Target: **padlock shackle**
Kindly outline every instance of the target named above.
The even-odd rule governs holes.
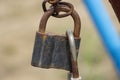
[[[78,14],[74,9],[72,13],[71,14],[72,19],[73,17],[74,23],[74,31],[73,34],[74,32],[74,37],[78,38],[80,34],[81,27],[81,23],[80,18]],[[49,18],[54,12],[54,9],[51,8],[51,9],[45,12],[41,19],[39,27],[39,32],[44,33],[45,33],[46,25]],[[61,8],[61,11],[67,12],[70,10],[68,8],[64,9],[59,7],[60,10]]]
[[[44,33],[45,33],[46,25],[49,18],[53,13],[54,11],[54,9],[49,9],[51,10],[46,11],[42,17],[39,25],[39,32]]]
[[[79,37],[80,35],[81,27],[81,23],[80,18],[77,12],[76,13],[75,9],[71,15],[74,21],[74,33],[73,31],[74,37]]]

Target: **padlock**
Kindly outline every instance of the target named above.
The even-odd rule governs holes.
[[[54,10],[55,9],[49,9],[51,10],[47,10],[42,17],[40,23],[39,27],[39,31],[36,32],[36,35],[34,47],[33,51],[32,62],[31,61],[32,66],[43,68],[50,69],[48,68],[63,69],[69,71],[71,71],[72,67],[71,69],[71,59],[70,61],[71,56],[70,53],[70,49],[68,39],[65,33],[65,36],[61,35],[58,35],[50,33],[46,33],[45,31],[47,22],[50,16],[53,14]],[[79,38],[80,33],[81,25],[80,19],[78,13],[74,10],[71,14],[72,17],[74,21],[74,32],[73,32],[75,40],[76,47],[77,51],[79,50],[80,40],[80,36]]]

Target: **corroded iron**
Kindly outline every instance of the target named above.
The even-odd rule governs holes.
[[[47,69],[50,68],[62,69],[70,71],[72,71],[72,65],[70,57],[71,56],[70,53],[70,49],[68,39],[66,36],[56,35],[57,34],[47,33],[45,32],[46,28],[46,25],[49,18],[54,12],[54,9],[52,8],[46,11],[45,12],[42,18],[41,19],[39,27],[39,31],[36,32],[36,36],[34,48],[33,53],[32,62],[31,64],[36,67],[47,68]],[[79,49],[80,41],[80,36],[79,38],[81,26],[80,19],[78,14],[74,9],[72,13],[71,14],[71,15],[74,21],[74,31],[73,31],[75,39],[76,48],[77,50]],[[70,10],[69,7],[63,6],[65,5],[61,5],[58,7],[60,11],[67,12]],[[73,65],[76,64],[75,62]]]
[[[55,9],[54,10],[54,14],[53,12],[52,16],[59,18],[67,17],[68,16],[72,13],[74,9],[73,5],[67,2],[59,2],[62,0],[54,0],[53,1],[54,4],[51,4],[51,8]],[[63,10],[59,9],[62,5],[63,6],[66,7],[64,8],[69,7],[69,10],[65,11],[67,13],[63,14],[58,14],[61,13],[59,12]],[[44,0],[44,2],[42,4],[43,11],[46,12],[47,11],[46,4],[48,2],[53,0],[50,0]]]
[[[66,70],[71,71],[72,67],[71,69],[71,61],[70,57],[71,59],[69,52],[70,54],[69,44],[67,38],[68,37],[57,35],[53,35],[48,33],[46,34],[38,32],[36,34],[36,38],[35,43],[34,50],[33,54],[32,65],[36,67],[47,68],[65,69]],[[80,39],[74,39],[76,40],[77,49],[78,51],[79,47]]]
[[[74,9],[72,13],[71,14],[71,15],[74,21],[74,31],[73,34],[74,32],[74,37],[79,37],[81,28],[81,23],[80,18],[78,14]],[[51,8],[51,9],[44,13],[44,14],[41,20],[39,27],[39,32],[45,33],[46,27],[47,22],[49,17],[53,14],[54,10],[54,9]],[[63,7],[65,6],[62,6],[57,8],[61,11],[68,12],[69,10],[70,9]]]
[[[78,64],[77,64],[78,50],[76,48],[75,40],[74,39],[73,32],[71,30],[67,30],[67,34],[69,42],[70,49],[71,61],[72,67],[72,71],[69,73],[72,73],[73,78],[79,78]],[[71,76],[71,78],[72,78],[72,77]]]
[[[120,23],[120,0],[109,0],[109,1],[111,4],[114,10],[119,21]]]

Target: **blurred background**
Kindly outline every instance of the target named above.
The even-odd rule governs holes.
[[[31,61],[34,43],[35,38],[35,34],[38,29],[39,24],[41,16],[43,15],[41,4],[43,0],[0,0],[0,80],[67,80],[67,72],[63,70],[49,69],[49,70],[33,67],[31,65]],[[81,36],[82,40],[81,43],[81,47],[79,53],[79,59],[78,57],[80,75],[83,77],[83,80],[118,80],[116,72],[113,64],[112,61],[107,53],[96,30],[84,5],[81,0],[64,0],[62,1],[67,1],[72,3],[79,14],[81,18],[82,23]],[[46,31],[53,32],[59,34],[65,34],[66,29],[73,29],[73,22],[71,17],[69,17],[62,19],[57,19],[53,17],[51,17],[48,22]],[[117,29],[120,32],[119,24],[115,15],[111,7],[111,6],[107,0],[104,0],[104,2]]]

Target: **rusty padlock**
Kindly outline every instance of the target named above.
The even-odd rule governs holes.
[[[49,17],[53,14],[54,10],[55,9],[51,9],[47,11],[46,11],[42,17],[39,27],[39,31],[36,32],[36,36],[35,41],[33,53],[32,60],[31,64],[36,67],[46,68],[46,69],[50,68],[63,69],[69,71],[71,71],[71,62],[70,57],[71,57],[70,53],[70,49],[68,40],[66,36],[52,34],[50,33],[46,33],[45,31],[47,22]],[[80,39],[79,35],[80,35],[81,24],[80,19],[78,13],[74,10],[71,14],[72,17],[74,21],[74,33],[76,48],[78,51],[80,43]]]

